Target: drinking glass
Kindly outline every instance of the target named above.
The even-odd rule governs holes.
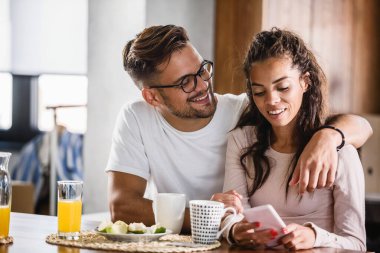
[[[58,246],[57,249],[57,253],[81,253],[81,249],[79,248],[72,247],[62,246]],[[1,250],[0,253],[2,253]]]
[[[11,202],[11,197],[12,193],[10,177],[8,171],[8,165],[11,154],[12,153],[0,152],[0,238],[8,237],[9,233],[10,216]]]
[[[81,224],[82,204],[83,181],[58,181],[58,206],[57,210],[58,220],[58,237],[69,240],[78,240],[79,238]]]

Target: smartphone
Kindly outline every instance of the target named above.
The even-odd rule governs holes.
[[[265,245],[269,247],[274,247],[279,245],[278,240],[285,235],[281,229],[286,227],[286,225],[278,214],[275,210],[272,205],[268,204],[269,205],[264,205],[251,208],[244,211],[244,216],[248,222],[260,222],[260,227],[254,230],[259,231],[267,229],[273,229],[277,231],[278,235],[272,240]]]

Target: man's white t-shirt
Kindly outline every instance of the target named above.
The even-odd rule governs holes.
[[[119,114],[114,132],[111,150],[106,171],[117,171],[132,174],[144,178],[149,182],[153,181],[156,186],[157,192],[178,193],[186,194],[187,200],[198,199],[209,199],[214,193],[222,191],[224,179],[225,158],[227,139],[227,133],[234,128],[247,103],[246,95],[242,94],[238,96],[230,94],[222,95],[216,94],[218,101],[216,111],[208,125],[201,129],[193,132],[182,132],[172,127],[154,107],[141,100],[125,105]]]

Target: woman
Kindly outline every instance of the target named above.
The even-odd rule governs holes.
[[[317,247],[329,247],[365,250],[364,176],[362,166],[355,148],[350,145],[340,146],[337,174],[333,187],[317,190],[312,193],[306,193],[301,196],[297,194],[296,189],[288,187],[299,156],[314,132],[324,125],[324,90],[326,85],[325,76],[312,53],[305,45],[301,38],[291,32],[275,28],[259,33],[253,39],[244,63],[244,69],[247,80],[247,94],[250,101],[249,106],[241,117],[235,130],[231,132],[228,141],[226,161],[226,171],[224,187],[225,197],[217,199],[230,206],[229,194],[239,196],[243,209],[271,203],[287,225],[283,232],[288,234],[280,239],[280,244],[287,248],[296,250]],[[249,223],[244,220],[238,221],[228,229],[227,239],[239,245],[261,246],[277,235],[278,231],[271,230],[259,231],[260,217],[257,217],[257,222]],[[227,217],[222,224],[226,224],[230,217]]]

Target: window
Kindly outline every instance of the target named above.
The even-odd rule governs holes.
[[[71,132],[83,133],[86,131],[87,111],[86,107],[87,101],[87,77],[76,75],[41,75],[38,79],[38,129],[42,131],[49,131],[53,129],[54,125],[54,110],[46,107],[57,107],[56,112],[56,124],[64,126]]]
[[[64,126],[70,131],[83,134],[86,130],[87,112],[86,106],[87,100],[87,41],[88,19],[88,0],[56,0],[52,1],[30,0],[13,1],[9,0],[0,0],[0,147],[11,148],[17,150],[43,131],[51,131],[54,127],[54,110],[56,114],[56,123]],[[46,108],[50,106],[61,106],[55,110]]]
[[[0,73],[0,129],[4,130],[8,130],[12,125],[12,76],[8,73]]]

